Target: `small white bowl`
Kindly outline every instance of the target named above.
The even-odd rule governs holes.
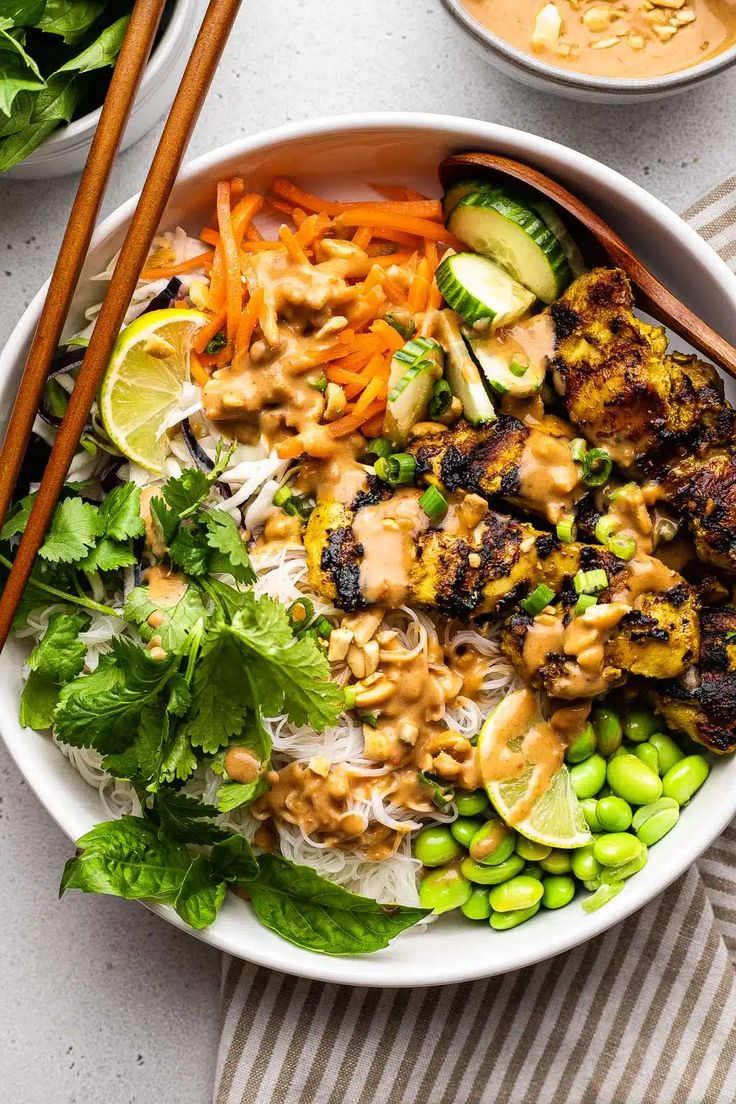
[[[687,91],[736,63],[736,44],[702,63],[677,72],[656,77],[638,78],[615,78],[587,75],[551,65],[516,47],[480,23],[467,9],[462,0],[443,0],[447,8],[488,62],[504,73],[540,91],[554,92],[562,96],[589,102],[612,103],[628,103],[666,97]]]
[[[147,134],[171,104],[195,40],[207,0],[177,0],[164,31],[149,60],[120,148],[122,152]],[[3,175],[13,180],[26,180],[62,177],[82,172],[101,113],[101,107],[56,131],[24,160]]]
[[[485,122],[428,114],[375,114],[323,119],[290,125],[238,141],[195,160],[180,172],[162,226],[184,225],[196,233],[211,212],[215,181],[241,174],[250,188],[263,189],[275,175],[292,175],[309,188],[336,198],[366,195],[365,181],[399,183],[438,195],[437,164],[452,151],[485,150],[527,161],[557,179],[596,208],[676,295],[732,342],[736,337],[736,276],[702,239],[665,205],[612,169],[544,138]],[[643,906],[686,870],[721,833],[736,814],[736,757],[717,761],[702,791],[684,811],[676,827],[653,849],[646,870],[630,880],[620,895],[592,916],[583,912],[579,900],[558,912],[542,912],[527,923],[508,932],[496,933],[486,924],[470,924],[457,914],[441,918],[424,932],[408,932],[378,954],[335,959],[296,948],[260,925],[245,902],[230,894],[214,926],[197,935],[209,944],[246,960],[305,977],[346,984],[413,987],[469,980],[518,969],[565,951],[597,935]],[[76,839],[104,817],[97,790],[89,786],[46,736],[20,727],[18,716],[22,666],[27,649],[12,639],[0,657],[0,730],[13,757],[36,795],[70,838]],[[69,326],[81,326],[84,309],[99,297],[99,284],[91,284],[89,277],[104,268],[121,243],[135,207],[135,197],[117,209],[96,230]],[[0,421],[7,417],[45,294],[42,288],[25,311],[0,356]],[[156,906],[155,911],[177,926],[184,927],[170,906]],[[728,380],[727,393],[734,402],[736,387]]]

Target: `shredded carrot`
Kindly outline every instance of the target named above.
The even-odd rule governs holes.
[[[263,288],[258,287],[253,293],[240,317],[235,338],[235,348],[237,354],[249,349],[251,339],[263,304],[264,294]]]
[[[287,179],[275,178],[271,183],[271,190],[282,200],[311,212],[324,213],[334,217],[350,210],[379,208],[384,211],[430,219],[442,220],[442,210],[440,202],[435,200],[406,200],[369,203],[364,201],[350,202],[331,201],[304,190]]]
[[[425,257],[430,267],[431,274],[434,274],[439,262],[437,246],[435,242],[425,238],[424,249]]]
[[[263,236],[256,226],[251,224],[246,227],[245,234],[245,240],[249,242],[259,242],[263,240]]]
[[[284,244],[292,260],[299,264],[305,265],[309,265],[310,262],[301,245],[291,230],[285,226],[281,226],[278,233],[280,241]]]
[[[388,200],[397,201],[405,201],[426,200],[428,197],[416,190],[408,187],[389,184],[373,183],[369,183],[368,186]]]
[[[223,308],[215,314],[211,322],[198,331],[193,342],[193,347],[196,352],[201,354],[204,350],[209,342],[217,333],[221,332],[226,320],[227,314],[226,309]]]
[[[365,385],[365,381],[362,375],[356,372],[349,371],[337,365],[330,364],[326,370],[327,378],[332,382],[338,383],[341,385],[351,385],[356,386],[362,390]]]
[[[224,366],[230,362],[231,356],[231,350],[229,346],[225,346],[222,350],[215,354],[210,355],[205,352],[199,354],[200,363],[206,369],[215,369]]]
[[[389,267],[393,265],[404,265],[411,259],[412,253],[407,251],[393,253],[380,255],[376,255],[371,258],[373,264],[382,267]]]
[[[356,404],[353,413],[356,415],[362,415],[371,405],[376,399],[386,399],[388,381],[386,373],[380,371],[384,366],[384,357],[378,357],[375,372],[367,384]]]
[[[230,196],[232,201],[237,201],[243,194],[245,185],[243,179],[238,177],[233,177],[230,182]]]
[[[374,232],[371,228],[365,227],[361,227],[356,230],[352,240],[356,247],[361,249],[366,250],[371,241]]]
[[[271,207],[293,220],[293,216],[294,206],[275,196],[268,194],[265,198],[265,202]]]
[[[196,352],[192,351],[190,358],[190,371],[191,375],[200,387],[204,387],[209,382],[210,378],[209,374],[202,365]]]
[[[400,245],[406,245],[416,249],[419,244],[417,236],[406,233],[389,227],[380,226],[373,228],[373,240],[379,239],[379,240]]]
[[[303,248],[310,247],[317,239],[322,238],[331,225],[331,222],[325,215],[313,214],[304,219],[298,229],[295,235],[296,239]]]
[[[464,247],[442,224],[423,218],[397,213],[388,212],[378,204],[372,208],[365,207],[358,210],[347,210],[342,216],[343,225],[350,227],[384,227],[436,241],[446,242],[461,251]]]
[[[434,282],[430,285],[427,306],[427,310],[439,310],[442,304],[443,297],[436,284]]]
[[[361,428],[361,431],[365,437],[379,437],[383,433],[383,429],[385,414],[383,410],[379,410],[377,414],[370,418]]]
[[[377,415],[383,413],[384,404],[382,400],[377,400],[360,414],[351,413],[330,424],[327,428],[329,433],[333,437],[340,437],[351,433],[358,429],[365,423]]]
[[[226,288],[224,262],[222,248],[218,245],[214,253],[210,277],[209,300],[209,306],[211,310],[217,312],[225,305],[226,299]]]
[[[237,242],[240,244],[253,219],[263,206],[263,197],[255,192],[243,197],[233,209],[232,216],[233,231]]]
[[[426,307],[429,290],[429,265],[425,258],[418,263],[417,274],[413,277],[409,293],[408,304],[409,310],[413,313],[423,311]]]
[[[230,183],[222,180],[217,186],[217,213],[225,270],[226,301],[227,307],[227,336],[230,343],[234,341],[238,329],[243,297],[243,286],[238,247],[233,227],[232,217]]]
[[[281,241],[261,240],[258,241],[247,241],[243,242],[241,248],[246,253],[254,253],[266,251],[273,251],[286,252],[286,247]]]
[[[200,232],[199,236],[201,240],[215,247],[219,246],[220,242],[220,237],[219,233],[211,228],[205,227]]]
[[[276,447],[276,452],[281,459],[293,459],[299,456],[305,451],[304,444],[301,437],[297,435],[278,443]]]
[[[146,269],[141,274],[141,280],[151,280],[162,279],[175,276],[184,273],[189,272],[204,265],[205,261],[209,260],[213,257],[212,250],[199,254],[184,261],[168,266]]]
[[[404,344],[404,338],[391,326],[383,319],[378,319],[371,325],[371,331],[381,337],[385,343],[387,350],[393,354],[401,348]]]
[[[308,217],[307,213],[300,208],[295,207],[292,212],[292,218],[297,228],[299,228]]]

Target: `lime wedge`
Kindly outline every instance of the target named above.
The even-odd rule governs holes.
[[[536,696],[526,688],[507,696],[486,720],[478,739],[478,751],[481,775],[490,800],[499,815],[522,835],[537,843],[558,848],[575,848],[589,843],[592,838],[563,762],[552,774],[543,792],[530,803],[532,785],[536,790],[535,757],[539,764],[539,754],[533,749],[543,744],[545,723]],[[503,759],[508,769],[508,776],[504,779]]]
[[[144,314],[125,328],[116,341],[99,395],[99,406],[104,427],[110,438],[125,456],[151,471],[161,472],[168,451],[164,429],[168,415],[178,406],[185,383],[190,379],[189,362],[193,334],[208,321],[207,316],[197,310],[172,308]]]

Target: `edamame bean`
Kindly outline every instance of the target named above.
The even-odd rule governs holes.
[[[573,898],[575,894],[575,884],[573,878],[565,875],[552,875],[543,880],[543,889],[542,904],[545,908],[554,910],[566,906]]]
[[[478,790],[474,791],[457,791],[454,802],[458,811],[459,816],[466,817],[471,817],[476,816],[484,812],[489,806],[489,801],[486,794],[483,790]]]
[[[648,851],[647,846],[642,843],[641,851],[638,856],[627,863],[616,867],[603,868],[598,878],[598,883],[611,883],[625,880],[643,868],[646,864],[648,857]]]
[[[572,869],[570,851],[559,849],[553,849],[547,857],[541,860],[539,864],[544,871],[550,874],[557,875],[567,874]]]
[[[500,885],[494,887],[489,894],[489,901],[494,912],[507,912],[531,908],[541,900],[543,893],[543,886],[541,882],[525,875],[518,875]]]
[[[420,903],[422,907],[432,909],[437,915],[461,907],[468,900],[472,892],[472,886],[461,873],[457,866],[451,865],[440,869],[433,870],[422,880],[419,890]]]
[[[664,797],[655,802],[638,809],[633,826],[638,839],[648,846],[652,846],[666,835],[675,825],[679,818],[679,804],[672,798]]]
[[[477,862],[470,857],[465,858],[461,865],[462,874],[471,882],[482,885],[497,885],[519,874],[524,869],[524,859],[513,853],[508,859],[501,863],[494,865],[485,865]]]
[[[602,828],[597,815],[597,808],[598,800],[594,797],[583,799],[580,803],[586,822],[591,832],[600,832]]]
[[[583,882],[589,882],[595,880],[602,870],[602,866],[597,860],[594,855],[594,842],[576,849],[572,852],[571,859],[572,872],[577,879]]]
[[[607,769],[607,780],[614,793],[632,805],[643,805],[656,800],[662,795],[662,782],[657,773],[635,756],[627,754],[610,759]]]
[[[537,843],[522,836],[518,836],[516,843],[516,851],[521,857],[530,862],[536,862],[548,856],[552,850],[549,846]]]
[[[644,710],[635,710],[627,713],[623,720],[623,732],[628,739],[635,743],[643,742],[660,729],[662,722],[652,712]]]
[[[624,832],[615,832],[599,836],[593,843],[593,854],[596,860],[604,867],[621,867],[640,857],[643,843],[632,834]]]
[[[659,755],[657,750],[651,742],[646,741],[635,746],[634,751],[634,755],[647,765],[653,772],[660,774]]]
[[[482,887],[478,886],[473,886],[470,897],[461,906],[461,911],[468,919],[475,920],[485,920],[489,918],[491,913],[488,891]]]
[[[482,826],[482,821],[474,818],[458,817],[455,821],[450,824],[450,831],[453,837],[463,848],[468,849],[473,838],[478,831]]]
[[[606,778],[606,761],[596,752],[584,761],[571,767],[569,771],[570,781],[578,800],[595,796],[605,782]]]
[[[539,911],[540,902],[529,908],[505,912],[491,912],[490,924],[493,929],[497,931],[502,931],[509,930],[524,922],[532,917]]]
[[[581,733],[568,747],[565,753],[565,758],[568,763],[575,764],[582,762],[593,754],[596,750],[596,734],[590,722],[588,722]]]
[[[541,880],[543,876],[542,867],[537,863],[533,863],[527,862],[524,867],[522,873],[528,876]]]
[[[597,800],[597,819],[605,832],[624,832],[629,828],[632,822],[632,810],[628,803],[618,796],[613,795]]]
[[[427,827],[419,833],[414,842],[414,856],[426,867],[440,867],[458,857],[463,853],[460,845],[453,837],[449,829],[444,825]]]
[[[591,718],[596,738],[596,748],[599,754],[606,759],[620,747],[622,740],[622,726],[617,714],[606,708],[598,708],[593,711]]]
[[[659,758],[659,773],[663,776],[677,762],[684,758],[684,754],[672,738],[666,733],[659,732],[652,735],[648,740],[657,750]]]
[[[663,779],[663,795],[675,799],[680,806],[685,805],[705,781],[708,776],[710,768],[706,759],[701,754],[693,754],[685,757],[673,765],[667,772]]]
[[[516,841],[516,833],[498,818],[493,818],[485,823],[476,833],[471,842],[469,848],[471,858],[484,865],[496,865],[504,861],[513,853]]]

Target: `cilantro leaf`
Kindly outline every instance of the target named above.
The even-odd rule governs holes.
[[[172,604],[164,603],[159,597],[153,596],[149,587],[142,586],[132,589],[126,600],[124,610],[124,619],[136,627],[143,640],[147,642],[156,634],[161,637],[161,646],[168,652],[180,650],[189,633],[200,619],[207,617],[202,601],[201,596],[193,586],[188,586],[180,597],[176,592],[173,596],[179,599]],[[158,625],[159,615],[164,618]],[[153,617],[154,625],[148,622]]]
[[[61,502],[55,511],[50,528],[38,554],[44,559],[51,562],[71,563],[83,559],[87,554],[87,550],[93,546],[99,534],[98,519],[98,511],[96,507],[77,498],[68,498]]]
[[[169,552],[172,562],[188,575],[195,577],[205,575],[208,571],[209,557],[210,553],[207,543],[206,533],[201,527],[194,525],[181,525],[169,546]]]
[[[221,812],[227,812],[244,805],[251,803],[263,793],[269,787],[262,776],[248,783],[222,783],[217,792],[217,809]]]
[[[207,532],[207,543],[210,549],[214,549],[218,555],[210,557],[209,572],[217,574],[230,574],[241,584],[254,583],[256,578],[246,547],[236,523],[229,514],[221,510],[208,510],[202,512],[202,521]]]
[[[99,508],[100,532],[112,541],[122,541],[144,535],[145,525],[140,511],[141,493],[140,489],[135,483],[129,482],[113,489],[105,498]]]
[[[80,570],[87,572],[114,571],[137,564],[137,558],[129,544],[111,540],[104,537],[95,547],[91,549],[87,556],[77,564]]]
[[[139,817],[124,816],[118,821],[100,823],[76,842],[80,853],[65,864],[60,887],[60,896],[68,889],[78,889],[87,892],[107,894],[132,899],[147,898],[157,900],[169,899],[178,893],[191,861],[186,848],[163,837],[149,821]]]
[[[229,833],[209,821],[219,815],[218,809],[186,795],[163,789],[156,794],[154,808],[159,817],[161,828],[167,837],[176,841],[202,845],[212,844],[229,839]]]
[[[214,922],[225,897],[226,885],[224,880],[216,881],[213,876],[212,866],[204,856],[198,856],[192,862],[183,879],[174,903],[177,914],[194,930],[204,929]]]
[[[74,678],[83,669],[86,653],[86,645],[78,640],[79,633],[89,626],[89,618],[82,614],[72,616],[64,613],[56,613],[50,619],[43,637],[32,651],[27,662],[30,669],[29,677],[24,686],[20,706],[20,721],[23,726],[38,729],[45,729],[51,727],[62,684]]]
[[[248,680],[243,676],[241,652],[236,641],[230,634],[225,624],[210,630],[204,643],[192,685],[192,708],[185,726],[187,736],[194,747],[201,747],[206,754],[213,754],[230,742],[231,738],[241,732],[248,707],[253,703]]]
[[[252,906],[260,922],[292,943],[309,950],[338,955],[359,954],[374,951],[387,946],[391,938],[426,917],[430,910],[403,906],[384,906],[371,899],[351,893],[319,876],[309,867],[295,865],[278,856],[265,854],[258,858],[259,877],[249,885]]]
[[[35,493],[32,493],[17,501],[13,506],[7,517],[0,533],[0,539],[7,540],[11,537],[18,534],[22,534],[25,530],[35,498]]]

